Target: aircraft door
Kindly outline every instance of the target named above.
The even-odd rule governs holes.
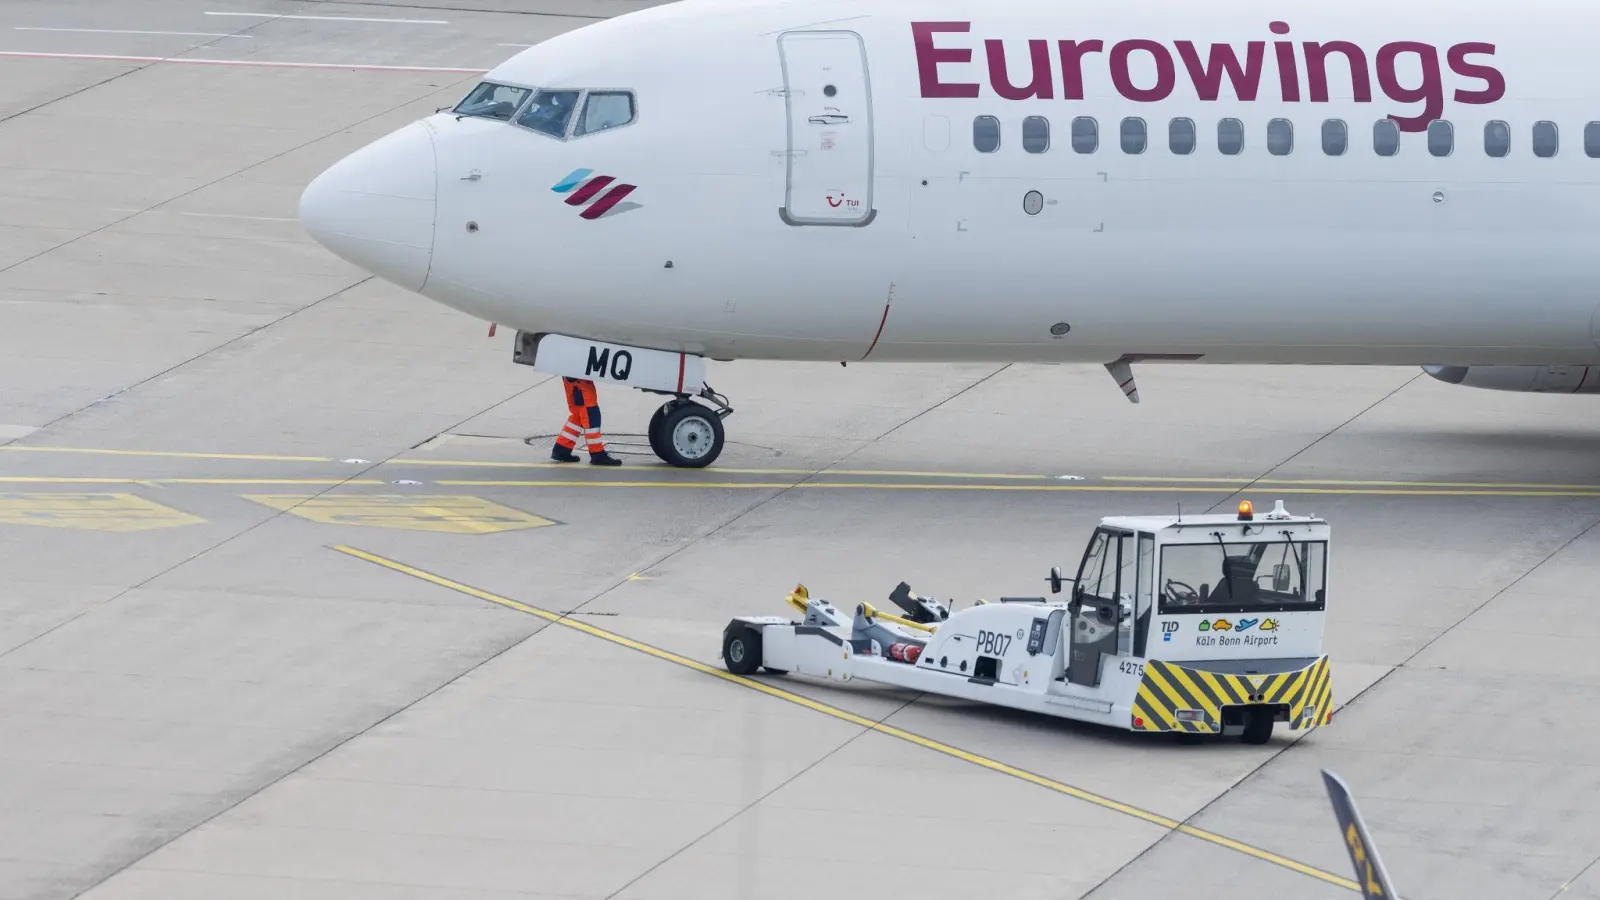
[[[870,85],[864,45],[859,34],[849,31],[797,31],[780,35],[779,48],[784,77],[788,134],[788,159],[783,220],[792,225],[835,225],[864,226],[872,220],[874,151]]]
[[[1081,566],[1070,607],[1071,621],[1068,682],[1088,687],[1097,687],[1101,679],[1102,659],[1107,656],[1117,656],[1126,631],[1124,625],[1132,616],[1132,596],[1136,577],[1137,561],[1134,534],[1101,528],[1095,534]]]

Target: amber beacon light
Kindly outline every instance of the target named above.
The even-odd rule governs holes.
[[[1238,519],[1242,521],[1249,521],[1253,520],[1253,504],[1249,501],[1240,501],[1238,508]]]

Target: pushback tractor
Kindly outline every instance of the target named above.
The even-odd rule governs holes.
[[[1306,731],[1332,722],[1329,660],[1322,650],[1331,528],[1320,517],[1289,515],[1280,500],[1272,511],[1257,516],[1248,501],[1233,515],[1106,518],[1096,527],[1072,580],[1051,569],[1050,592],[1071,598],[1005,597],[959,609],[915,593],[903,582],[889,595],[899,614],[882,611],[863,601],[850,610],[798,588],[787,599],[802,617],[740,616],[725,628],[722,655],[728,671],[746,676],[761,670],[844,682],[866,681],[1143,732],[1239,736],[1247,743],[1266,744],[1279,722],[1292,731]]]

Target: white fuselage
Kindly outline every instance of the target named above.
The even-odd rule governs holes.
[[[342,256],[439,302],[509,327],[728,359],[1099,362],[1131,357],[1211,362],[1600,365],[1600,283],[1593,260],[1599,242],[1600,117],[1594,17],[1553,1],[1288,4],[1267,15],[1248,2],[978,3],[971,0],[683,0],[578,29],[524,51],[484,76],[488,82],[528,88],[631,92],[637,103],[629,125],[555,138],[509,122],[442,112],[342,161],[306,191],[306,227]],[[589,220],[554,186],[578,169],[634,186],[621,210]],[[1400,144],[1392,156],[1374,149],[1392,126]],[[1553,130],[1558,151],[1540,155]]]

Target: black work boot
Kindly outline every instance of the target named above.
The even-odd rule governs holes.
[[[590,462],[592,465],[609,466],[619,466],[623,464],[621,460],[611,456],[605,451],[590,454]]]
[[[580,458],[574,454],[573,450],[560,444],[556,444],[552,451],[551,457],[553,461],[565,463],[578,462]]]

